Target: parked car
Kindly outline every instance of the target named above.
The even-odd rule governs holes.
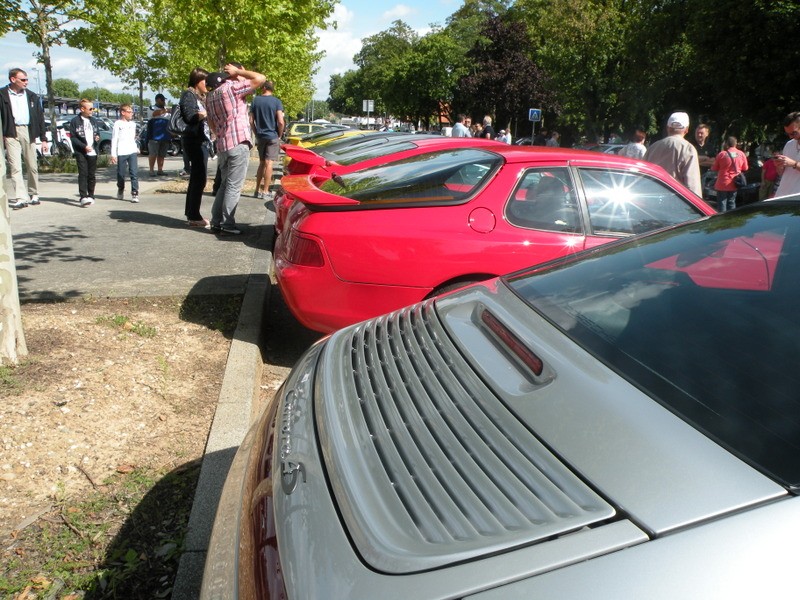
[[[564,149],[513,146],[489,141],[442,138],[447,143],[424,153],[340,175],[318,174],[283,177],[282,187],[291,205],[275,245],[275,272],[284,300],[300,322],[311,329],[328,332],[457,287],[615,240],[714,213],[714,209],[665,173],[660,167],[610,155]]]
[[[292,166],[298,174],[308,172],[308,167],[322,160],[322,164],[348,164],[349,157],[356,156],[368,148],[372,149],[390,143],[394,143],[400,139],[412,139],[409,133],[393,132],[381,132],[362,130],[358,130],[355,134],[337,139],[327,141],[323,144],[307,147],[296,145],[283,145],[289,168],[286,174],[296,174],[291,170]],[[357,162],[356,158],[349,162]]]
[[[288,174],[307,174],[330,177],[334,173],[339,176],[358,170],[385,163],[390,160],[405,158],[426,152],[436,148],[445,148],[486,145],[496,146],[501,143],[488,140],[456,138],[445,138],[441,136],[430,136],[403,134],[387,137],[387,133],[372,132],[373,135],[382,135],[384,142],[377,144],[369,142],[355,144],[344,149],[336,155],[335,160],[329,160],[316,152],[317,148],[305,148],[289,145],[284,145],[285,156],[290,160],[285,168]],[[282,188],[275,196],[274,203],[276,213],[275,224],[275,231],[278,235],[283,229],[285,221],[294,197]]]
[[[284,132],[284,137],[287,141],[291,138],[299,138],[308,134],[326,130],[332,130],[351,129],[346,126],[328,122],[314,122],[294,121],[289,123]]]
[[[529,600],[622,600],[746,600],[784,597],[796,584],[796,541],[800,535],[800,408],[794,359],[800,352],[797,300],[800,295],[800,195],[789,201],[766,202],[621,242],[483,283],[343,329],[315,344],[300,360],[240,446],[223,490],[207,554],[201,598],[324,598],[332,600]]]
[[[312,147],[325,144],[337,140],[353,136],[358,136],[362,130],[347,128],[327,128],[322,130],[298,136],[289,136],[288,141],[288,145],[296,145],[304,147]]]

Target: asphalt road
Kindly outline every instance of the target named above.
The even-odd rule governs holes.
[[[193,293],[243,293],[258,249],[270,249],[274,212],[263,200],[242,196],[235,218],[244,233],[239,236],[220,237],[206,230],[188,227],[184,215],[184,193],[159,193],[166,183],[179,179],[177,173],[182,167],[182,157],[168,157],[164,167],[170,176],[153,179],[148,176],[147,157],[139,157],[140,203],[116,200],[116,166],[99,169],[95,204],[84,209],[78,204],[77,174],[40,174],[40,205],[11,211],[11,225],[21,301],[65,299],[85,296],[118,297],[182,295]],[[200,211],[209,218],[213,197],[206,193]],[[209,172],[217,167],[215,161],[209,161]],[[258,163],[251,161],[251,177]]]

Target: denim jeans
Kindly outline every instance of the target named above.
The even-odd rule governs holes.
[[[124,191],[125,185],[125,174],[126,166],[130,179],[132,193],[138,194],[138,154],[131,154],[117,157],[117,187],[120,192]]]
[[[221,171],[221,185],[216,194],[212,209],[211,224],[227,228],[235,226],[235,214],[246,175],[249,162],[250,144],[239,144],[232,149],[218,153],[218,160]]]
[[[737,191],[721,191],[717,190],[718,211],[722,213],[736,208],[736,201]]]

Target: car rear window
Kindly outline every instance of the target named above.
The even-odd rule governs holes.
[[[413,149],[418,146],[410,141],[398,141],[398,142],[382,140],[380,142],[361,145],[350,150],[337,153],[337,155],[329,158],[341,165],[349,165],[371,159],[389,155],[398,152]]]
[[[568,260],[506,278],[506,282],[531,305],[591,353],[688,422],[787,487],[800,490],[800,373],[795,364],[800,351],[798,304],[800,290],[800,209],[797,204],[771,203],[760,208],[747,208],[644,237],[628,244],[607,246],[578,262]]]
[[[427,153],[379,166],[360,170],[344,176],[331,178],[320,185],[321,190],[366,203],[405,202],[445,202],[462,200],[470,196],[492,175],[502,162],[502,158],[495,153],[472,148],[461,148]]]

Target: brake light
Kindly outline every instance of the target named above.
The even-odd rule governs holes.
[[[320,267],[324,266],[324,259],[322,249],[320,244],[317,240],[303,236],[294,231],[292,231],[286,245],[286,259],[293,264],[301,266]]]
[[[511,352],[521,360],[523,364],[527,367],[538,377],[542,374],[544,366],[542,360],[526,346],[492,314],[487,310],[481,310],[481,319],[486,326],[502,341]]]

